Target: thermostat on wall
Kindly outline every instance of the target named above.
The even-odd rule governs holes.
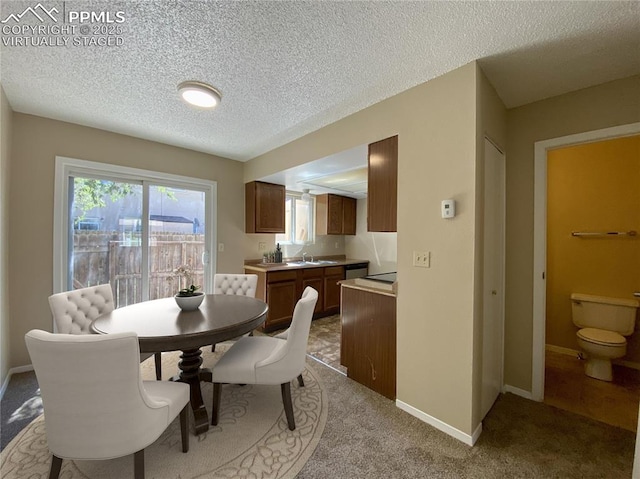
[[[442,218],[448,219],[451,218],[455,217],[455,200],[451,199],[447,199],[449,200],[443,200],[441,204],[441,212]]]

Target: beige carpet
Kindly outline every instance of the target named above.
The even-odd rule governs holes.
[[[240,477],[289,479],[295,477],[314,451],[325,427],[328,409],[327,397],[316,372],[309,363],[304,372],[305,388],[299,388],[296,380],[291,384],[296,424],[296,431],[289,431],[284,414],[280,390],[278,386],[223,386],[220,423],[205,434],[190,437],[190,451],[184,455],[181,451],[179,423],[177,418],[159,439],[145,450],[146,478],[231,478]],[[40,416],[15,437],[2,452],[0,475],[4,479],[47,477],[51,458],[46,442],[44,417]],[[106,461],[64,461],[60,478],[75,478],[108,479],[133,477],[133,456]],[[165,353],[163,357],[163,375],[168,376],[177,371],[178,353]],[[211,411],[212,385],[202,383],[204,399],[209,412]],[[204,352],[204,367],[214,365],[220,352]],[[153,379],[153,359],[142,364],[144,379]]]

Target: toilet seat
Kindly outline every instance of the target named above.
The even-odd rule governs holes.
[[[609,346],[618,347],[626,344],[626,339],[621,335],[613,331],[609,331],[595,328],[586,328],[578,330],[577,337],[583,340],[589,342],[603,346]]]

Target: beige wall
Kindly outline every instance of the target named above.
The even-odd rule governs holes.
[[[381,102],[248,162],[245,166],[245,181],[249,181],[359,145],[368,143],[399,134],[399,173],[397,255],[399,290],[397,311],[398,329],[397,398],[402,402],[470,436],[475,426],[472,422],[473,314],[475,208],[476,122],[476,65],[470,64]],[[457,199],[458,215],[454,220],[440,220],[440,201],[447,198]],[[413,250],[432,252],[432,267],[428,269],[411,267]],[[421,217],[416,222],[416,211]]]
[[[472,63],[418,87],[413,95],[407,95],[403,116],[395,115],[396,121],[400,119],[399,138],[398,251],[399,293],[398,304],[398,399],[471,436],[476,425],[472,423],[474,296],[474,247],[476,204],[476,65]],[[450,221],[440,218],[440,201],[452,197],[456,202],[456,217]],[[427,269],[412,267],[412,251],[431,251],[431,267]],[[416,210],[421,218],[416,222]]]
[[[631,299],[631,292],[640,290],[640,241],[632,237],[576,238],[571,235],[571,231],[617,231],[640,230],[640,135],[554,149],[547,154],[547,233],[546,344],[577,350],[576,333],[577,327],[572,323],[571,293],[582,293],[608,297]],[[629,337],[625,361],[640,363],[640,334],[636,333]]]
[[[23,337],[32,328],[52,330],[52,322],[47,299],[52,292],[52,255],[54,174],[55,155],[201,178],[217,181],[218,204],[217,213],[217,241],[225,244],[225,251],[218,254],[217,271],[241,272],[243,263],[244,215],[244,190],[242,178],[242,163],[167,145],[39,117],[15,113],[13,124],[10,203],[12,207],[9,219],[9,245],[11,252],[9,262],[10,292],[12,299],[9,304],[11,335],[10,367],[30,364]],[[29,291],[30,302],[21,300],[24,291]]]
[[[505,383],[527,392],[532,390],[533,262],[534,169],[534,142],[636,122],[640,121],[640,76],[635,76],[548,99],[508,111],[507,174],[507,232],[505,355]]]
[[[365,260],[369,261],[369,274],[377,274],[397,271],[397,233],[385,232],[367,232],[367,199],[359,199],[357,203],[356,226],[356,236],[345,236],[345,253],[348,258]]]
[[[8,241],[9,205],[9,184],[11,140],[13,114],[3,89],[0,85],[0,387],[5,383],[10,365],[10,334],[8,292],[8,269],[9,247]]]

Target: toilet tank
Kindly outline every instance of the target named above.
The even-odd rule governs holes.
[[[636,314],[638,308],[640,304],[637,300],[613,298],[576,293],[571,294],[572,308],[572,319],[574,324],[580,328],[594,328],[618,332],[620,334],[624,336],[628,336],[632,334],[635,328]]]

